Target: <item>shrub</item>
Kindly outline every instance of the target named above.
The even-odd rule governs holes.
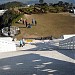
[[[6,26],[8,26],[8,21],[10,17],[12,21],[11,24],[12,26],[12,22],[13,23],[17,21],[19,17],[21,17],[22,14],[20,13],[18,13],[13,10],[10,10],[6,11],[2,17],[3,21],[3,25]]]

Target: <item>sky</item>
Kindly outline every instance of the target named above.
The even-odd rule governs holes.
[[[8,2],[17,1],[25,3],[28,1],[37,1],[38,2],[40,0],[0,0],[0,4],[3,4]],[[44,2],[53,3],[57,3],[59,1],[69,2],[75,4],[75,0],[44,0]]]

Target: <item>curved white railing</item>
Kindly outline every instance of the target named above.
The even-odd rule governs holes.
[[[70,49],[74,50],[75,48],[75,36],[74,36],[72,37],[71,37],[67,39],[63,40],[59,42],[59,47],[62,49]]]

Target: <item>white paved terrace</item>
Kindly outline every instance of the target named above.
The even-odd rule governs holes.
[[[23,47],[17,47],[17,51],[12,52],[0,53],[0,75],[75,75],[75,51],[73,50],[57,50],[57,47],[55,51],[55,47],[54,49],[53,46],[54,42],[53,44],[48,42],[49,41],[43,41],[41,42],[35,43],[31,43],[27,44]],[[55,46],[56,48],[58,44],[56,44]],[[42,48],[44,47],[45,49]],[[50,47],[51,46],[53,47]]]

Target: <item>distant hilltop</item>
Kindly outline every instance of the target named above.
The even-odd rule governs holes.
[[[39,3],[39,0],[34,0],[36,1],[30,0],[22,2],[24,1],[17,2],[20,0],[16,1],[10,2],[5,1],[8,3],[1,4],[0,2],[0,9],[7,9],[15,7],[20,7],[24,6],[28,4],[30,4],[30,5]],[[55,4],[53,3],[57,3],[60,1],[58,1],[53,2],[52,0],[52,2],[48,0],[44,0],[44,4],[45,2],[49,4],[51,3]],[[72,2],[72,4],[75,6],[75,3]],[[71,2],[67,1],[67,3],[71,3]],[[60,2],[63,2],[64,3],[62,0]],[[3,0],[2,1],[3,3]],[[66,0],[65,1],[66,3]]]
[[[31,3],[29,4],[35,3],[40,1],[38,0],[0,0],[0,4],[3,4],[8,2],[17,1],[25,3]],[[58,1],[61,1],[71,3],[75,4],[75,0],[44,0],[44,2],[49,3],[58,3]]]
[[[3,4],[0,5],[0,9],[7,9],[15,7],[25,6],[26,5],[21,2],[13,1],[14,2],[10,2]]]

